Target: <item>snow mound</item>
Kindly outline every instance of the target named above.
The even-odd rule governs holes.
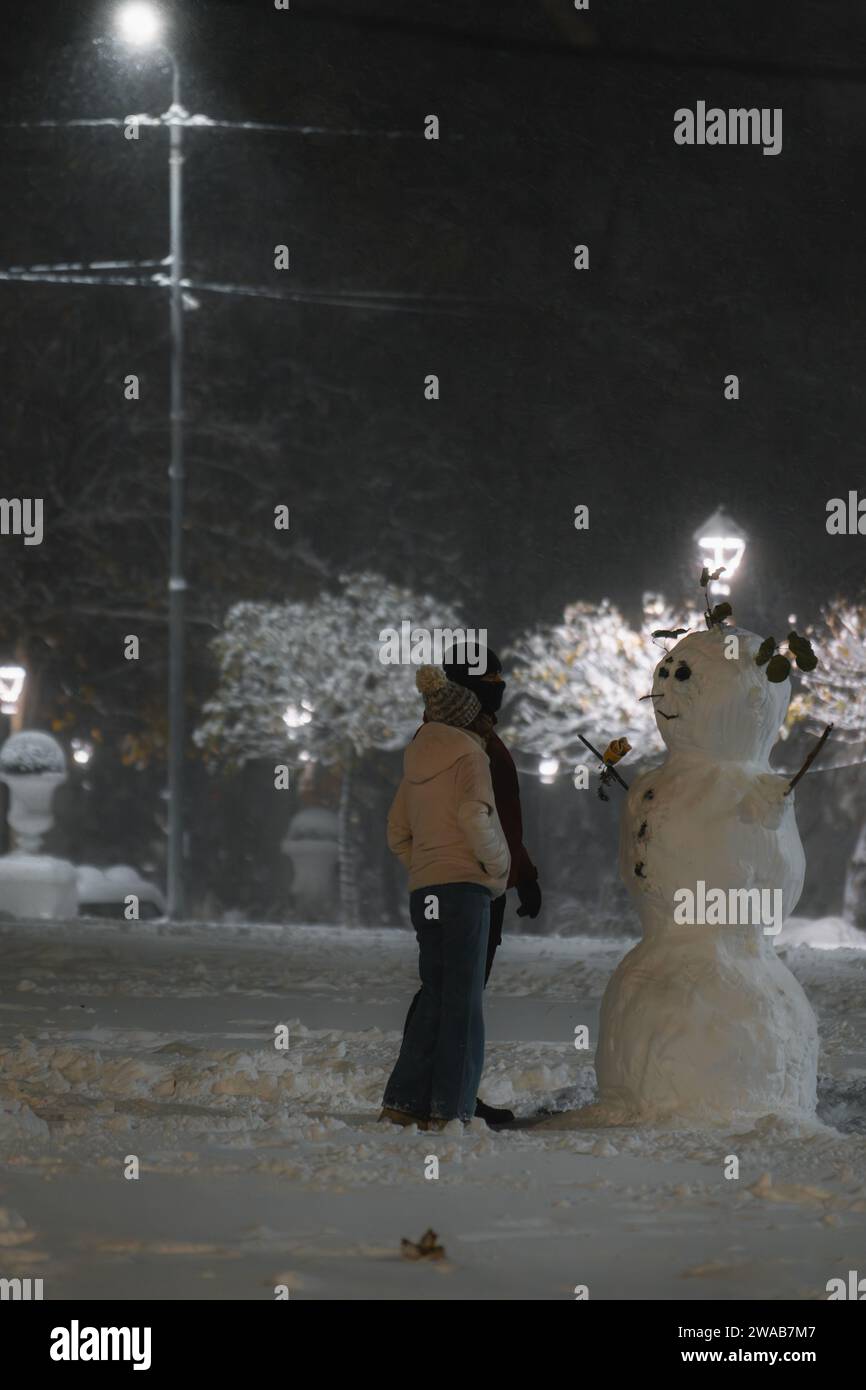
[[[792,917],[784,925],[778,939],[779,945],[793,947],[806,946],[822,950],[833,950],[841,948],[860,950],[866,950],[866,935],[841,918],[831,916],[818,919],[811,919]]]

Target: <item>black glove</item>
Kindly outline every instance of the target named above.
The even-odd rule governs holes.
[[[521,905],[517,910],[517,915],[523,917],[536,918],[541,910],[542,900],[541,890],[537,879],[520,881],[516,886]]]

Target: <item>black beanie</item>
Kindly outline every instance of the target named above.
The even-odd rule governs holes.
[[[473,671],[466,659],[467,653],[465,644],[457,644],[444,655],[442,665],[451,681],[473,691],[478,698],[484,711],[488,713],[495,713],[500,709],[506,683],[485,681],[484,676],[502,673],[502,664],[498,656],[491,648],[473,647],[469,653],[475,658],[471,664]],[[475,674],[482,663],[484,667],[483,672]]]

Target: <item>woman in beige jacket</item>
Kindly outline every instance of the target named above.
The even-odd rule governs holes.
[[[441,1126],[454,1117],[467,1122],[473,1115],[484,1055],[483,988],[491,899],[505,891],[510,864],[508,847],[497,816],[484,740],[490,722],[473,692],[448,680],[440,669],[422,665],[415,680],[424,697],[427,720],[404,753],[404,775],[388,816],[388,844],[408,870],[411,918],[419,943],[419,971],[422,987],[403,1040],[400,1055],[386,1087],[381,1118],[397,1123]]]

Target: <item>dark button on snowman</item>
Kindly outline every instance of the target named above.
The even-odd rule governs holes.
[[[761,639],[744,629],[715,627],[683,637],[655,666],[652,690],[656,721],[668,752],[664,762],[637,778],[627,794],[620,831],[620,871],[640,913],[644,939],[621,962],[604,991],[595,1064],[600,1096],[586,1117],[609,1125],[682,1119],[719,1124],[770,1113],[803,1117],[815,1112],[817,1031],[814,1014],[799,983],[777,955],[774,940],[779,920],[793,912],[802,891],[805,861],[788,780],[770,771],[768,757],[783,724],[790,698],[790,681],[772,683],[755,660]],[[687,889],[698,903],[709,898],[738,910],[706,911],[704,921],[683,921]],[[777,905],[773,920],[754,912],[759,901]]]

